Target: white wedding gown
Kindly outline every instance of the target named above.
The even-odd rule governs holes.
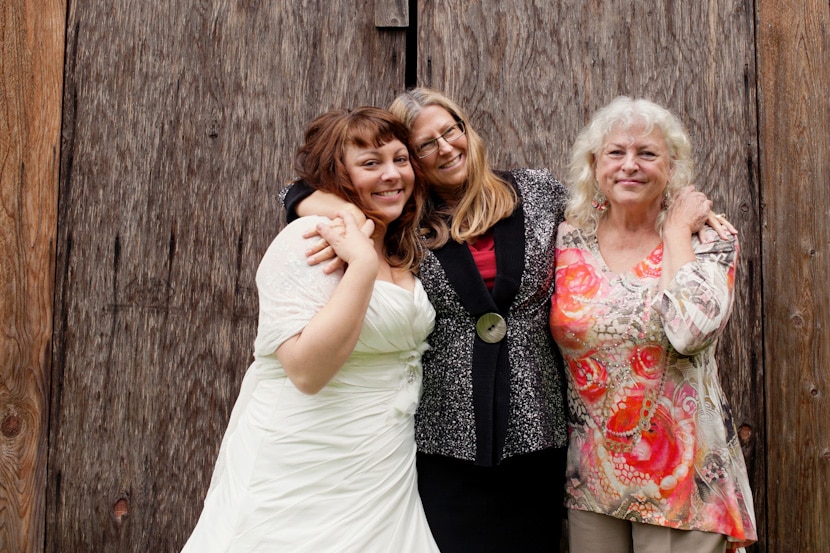
[[[356,349],[333,380],[316,395],[304,395],[291,384],[273,353],[284,340],[298,333],[329,298],[342,274],[324,275],[320,267],[308,267],[304,252],[310,243],[300,235],[323,217],[306,217],[293,222],[272,242],[257,272],[260,312],[254,362],[247,371],[220,450],[201,516],[183,551],[187,553],[240,552],[437,553],[417,492],[413,416],[422,384],[420,357],[434,322],[434,312],[419,281],[413,293],[388,282],[377,281]]]

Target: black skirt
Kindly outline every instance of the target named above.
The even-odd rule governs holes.
[[[477,466],[472,462],[436,455],[418,453],[417,462],[419,491],[431,530],[442,553],[549,553],[559,551],[564,513],[563,501],[566,448],[562,447],[508,458],[496,466]]]

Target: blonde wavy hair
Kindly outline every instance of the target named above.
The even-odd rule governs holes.
[[[646,135],[656,129],[661,132],[668,148],[668,153],[671,160],[672,174],[667,186],[667,199],[656,222],[656,229],[661,232],[666,213],[672,197],[683,188],[692,183],[694,167],[691,151],[691,143],[685,127],[677,117],[666,109],[646,99],[620,96],[594,113],[590,122],[580,131],[572,147],[567,182],[570,194],[565,216],[570,223],[590,235],[595,234],[600,221],[611,208],[602,212],[592,207],[592,201],[600,189],[595,174],[595,164],[597,156],[604,146],[607,138],[614,131],[627,131],[637,127],[643,127]]]
[[[456,121],[461,121],[465,124],[468,147],[467,154],[467,180],[457,196],[457,202],[450,206],[437,206],[432,197],[427,203],[422,223],[426,246],[431,249],[443,246],[451,238],[460,243],[484,234],[499,221],[511,215],[516,208],[519,198],[514,188],[490,169],[485,143],[471,125],[468,116],[456,103],[440,92],[429,88],[417,87],[400,94],[389,107],[389,111],[402,120],[411,131],[415,120],[424,108],[435,105],[446,109]],[[420,173],[418,161],[413,158],[413,164]],[[410,150],[414,147],[410,142]]]

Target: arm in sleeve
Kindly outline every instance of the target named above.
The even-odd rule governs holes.
[[[308,266],[303,255],[309,241],[302,234],[327,219],[320,217],[304,217],[288,225],[269,247],[257,272],[257,283],[260,305],[259,327],[255,347],[255,355],[275,357],[293,384],[303,393],[315,394],[337,373],[356,345],[373,291],[378,269],[378,256],[373,242],[358,229],[350,217],[346,222],[346,234],[335,238],[349,262],[348,269],[327,275],[321,268]]]
[[[302,180],[298,180],[285,187],[280,193],[280,197],[283,207],[286,211],[287,219],[289,223],[293,221],[299,217],[296,210],[298,204],[311,195],[316,190]]]
[[[719,239],[702,245],[695,236],[695,260],[682,266],[663,292],[657,295],[652,305],[660,314],[666,334],[673,347],[682,355],[693,355],[710,346],[723,331],[731,313],[734,300],[735,278],[739,248],[737,238],[726,240]]]
[[[308,247],[308,241],[302,237],[303,233],[313,228],[318,221],[325,221],[322,217],[301,218],[286,226],[272,242],[261,261],[256,274],[259,308],[258,330],[254,348],[256,357],[272,356],[284,341],[300,332],[317,312],[321,310],[333,293],[343,274],[342,270],[326,276],[318,267],[309,267],[303,251]]]

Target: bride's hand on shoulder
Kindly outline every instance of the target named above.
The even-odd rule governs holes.
[[[326,275],[334,272],[339,269],[344,268],[345,262],[339,257],[326,239],[322,237],[316,228],[304,233],[304,238],[312,238],[316,236],[322,238],[306,251],[307,263],[312,266],[330,261],[323,266],[323,270]],[[356,223],[358,227],[363,227],[368,220],[363,212],[358,209],[354,204],[346,203],[338,213],[338,215],[332,218],[331,227],[344,226],[343,217],[343,213],[349,213]]]
[[[322,252],[330,250],[336,256],[335,260],[324,268],[324,272],[329,273],[339,267],[330,268],[337,261],[341,262],[339,266],[347,265],[365,264],[377,271],[378,257],[371,236],[374,230],[374,222],[367,218],[359,228],[353,216],[347,212],[341,212],[331,224],[319,223],[316,227],[316,233],[326,245],[322,250],[317,250]],[[312,250],[320,245],[318,244]]]

